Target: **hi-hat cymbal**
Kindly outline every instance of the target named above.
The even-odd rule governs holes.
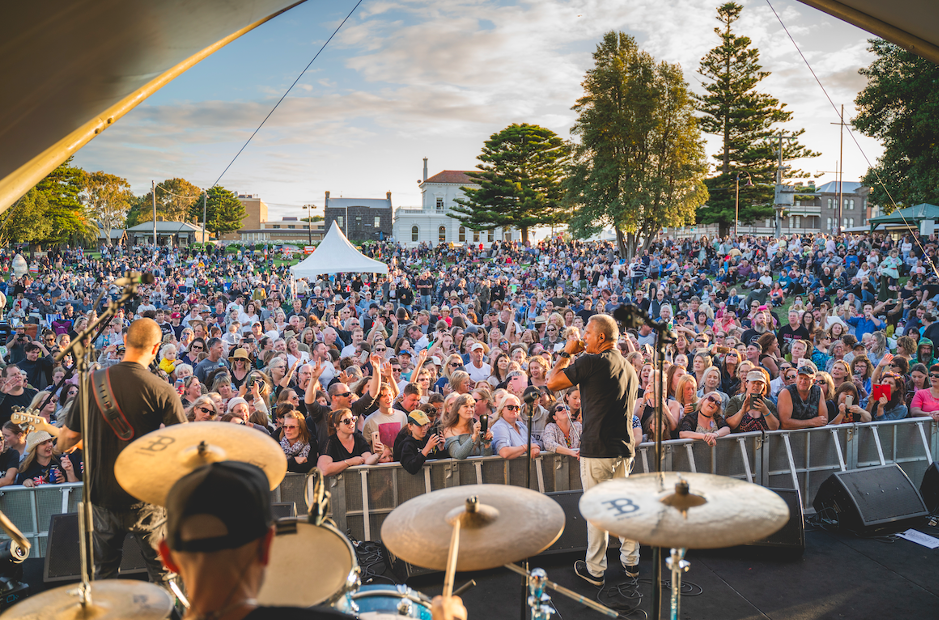
[[[457,519],[461,521],[459,548],[456,571],[472,571],[490,569],[536,555],[548,547],[560,537],[565,523],[565,515],[559,504],[546,495],[517,486],[488,484],[460,486],[432,492],[407,501],[390,513],[383,523],[381,533],[382,541],[393,554],[414,565],[437,570],[445,570],[453,528],[451,524]],[[467,500],[475,497],[479,502],[468,511]]]
[[[166,496],[174,483],[193,470],[203,465],[226,460],[248,462],[261,468],[267,476],[273,491],[285,477],[287,465],[286,456],[278,443],[264,433],[242,425],[216,422],[196,422],[170,426],[147,434],[134,441],[121,452],[115,463],[115,477],[123,489],[140,500],[157,505],[165,505]]]
[[[86,607],[82,606],[78,595],[79,585],[68,585],[31,596],[8,609],[0,616],[1,620],[118,620],[122,619],[145,620],[162,620],[170,616],[173,606],[173,599],[167,591],[155,585],[135,580],[103,580],[91,583],[91,604]]]
[[[637,475],[606,481],[586,491],[579,502],[580,513],[594,526],[609,532],[650,546],[699,549],[729,547],[758,540],[781,529],[789,519],[788,505],[776,493],[760,486],[728,477],[696,473],[665,472]],[[675,490],[680,480],[687,482],[687,494]]]

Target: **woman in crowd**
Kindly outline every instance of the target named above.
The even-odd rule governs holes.
[[[81,462],[81,452],[77,450],[70,454],[56,455],[54,446],[55,438],[46,431],[35,431],[28,436],[26,449],[27,455],[21,464],[17,478],[17,483],[27,487],[32,487],[47,484],[58,484],[66,482],[80,482]]]
[[[448,385],[453,389],[450,379],[452,374],[464,368],[464,364],[460,355],[456,354],[451,354],[446,359],[443,370],[443,376],[440,377],[434,385],[435,391],[443,393],[444,388]]]
[[[43,390],[35,394],[28,407],[31,410],[36,410],[45,402],[41,410],[37,410],[36,414],[42,417],[51,424],[56,423],[56,413],[58,398],[47,391]]]
[[[916,392],[924,389],[928,389],[929,385],[929,374],[927,368],[922,364],[917,363],[910,368],[909,375],[910,380],[908,384],[907,399],[907,403],[910,408],[912,414],[912,400]]]
[[[694,375],[682,375],[678,380],[674,399],[669,401],[669,407],[672,418],[678,422],[686,415],[696,410],[698,402],[697,389],[697,384]]]
[[[759,357],[759,364],[768,370],[771,379],[775,378],[779,373],[778,363],[783,357],[779,349],[779,344],[775,335],[771,333],[767,333],[760,336],[758,340],[762,350],[762,352]]]
[[[246,350],[242,348],[237,348],[229,359],[231,371],[229,376],[231,383],[235,389],[239,389],[245,384],[252,369],[251,359]]]
[[[418,409],[410,413],[407,418],[407,423],[404,430],[405,435],[396,441],[393,450],[393,460],[400,463],[405,470],[412,474],[418,474],[422,469],[424,464],[428,458],[432,458],[438,445],[443,441],[441,437],[435,433],[428,434],[432,423],[424,411]]]
[[[716,438],[729,435],[731,430],[722,415],[721,405],[722,401],[718,395],[712,393],[698,402],[697,408],[683,417],[679,426],[679,439],[696,439],[704,441],[711,446],[716,445]]]
[[[317,459],[317,466],[324,475],[328,476],[337,474],[352,466],[363,465],[375,465],[378,461],[381,455],[371,453],[369,445],[361,434],[355,431],[355,416],[351,410],[343,408],[330,413],[330,426],[336,430],[329,438],[325,452]]]
[[[856,355],[851,362],[851,368],[852,378],[863,398],[867,397],[871,390],[871,379],[873,368],[869,358],[865,355]]]
[[[737,393],[740,383],[737,374],[737,369],[740,359],[739,353],[734,349],[730,349],[724,356],[720,369],[721,371],[721,391],[729,396]]]
[[[528,359],[528,368],[529,384],[540,388],[546,386],[546,376],[549,369],[546,360],[541,356],[536,356]]]
[[[190,422],[215,421],[219,414],[218,406],[210,396],[206,395],[197,398],[186,410],[186,417]]]
[[[889,399],[885,394],[881,394],[878,399],[870,398],[867,405],[867,410],[875,421],[899,420],[908,417],[909,409],[905,403],[905,382],[900,374],[892,373],[884,373],[882,383],[890,386],[891,393]]]
[[[769,379],[768,372],[761,368],[749,371],[747,378],[745,392],[730,399],[728,406],[725,410],[726,422],[733,431],[738,433],[755,431],[778,430],[780,425],[775,405],[769,397]]]
[[[492,373],[488,380],[491,386],[494,388],[506,381],[509,370],[510,358],[504,352],[499,349],[492,349],[492,362],[491,360]]]
[[[719,368],[715,366],[710,366],[705,372],[703,376],[703,381],[697,393],[698,399],[710,393],[716,393],[722,398],[723,402],[722,408],[725,409],[730,399],[728,395],[720,391],[721,375]]]
[[[832,376],[828,373],[820,370],[815,377],[815,385],[819,386],[822,392],[822,399],[825,400],[828,414],[830,419],[834,414],[834,395],[836,391]]]
[[[287,472],[308,473],[316,465],[317,459],[316,441],[311,444],[310,435],[303,416],[296,411],[289,411],[284,414],[282,426],[283,434],[279,443],[287,458]]]
[[[470,394],[460,394],[455,397],[443,416],[441,424],[443,431],[444,448],[451,458],[465,459],[471,456],[487,456],[491,454],[491,448],[492,430],[487,430],[486,436],[481,436],[481,423],[475,419],[475,401]]]
[[[193,375],[185,378],[183,382],[183,392],[181,396],[182,403],[184,407],[188,407],[197,399],[205,393],[203,385],[200,382],[198,378]]]
[[[693,372],[693,376],[698,385],[703,385],[704,373],[707,369],[711,367],[711,357],[705,352],[699,352],[694,355],[692,363]]]
[[[581,399],[579,387],[576,385],[566,389],[561,400],[569,407],[571,420],[577,422],[582,422],[581,417]]]
[[[833,418],[829,412],[830,419],[829,424],[834,425],[845,423],[845,424],[864,423],[871,421],[871,416],[869,411],[859,406],[860,399],[856,386],[851,382],[844,382],[835,392],[834,402],[836,410]]]
[[[2,427],[3,451],[0,455],[0,472],[3,476],[0,480],[0,487],[15,484],[20,465],[26,456],[26,433],[20,426],[8,420]]]
[[[582,428],[580,423],[571,420],[570,409],[567,405],[558,401],[549,411],[548,421],[542,434],[542,442],[546,451],[570,456],[579,459],[580,439]]]

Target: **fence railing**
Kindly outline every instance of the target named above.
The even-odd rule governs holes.
[[[831,426],[811,429],[734,434],[718,440],[714,447],[695,440],[676,440],[663,442],[663,470],[719,474],[770,487],[800,489],[804,508],[808,511],[819,487],[831,473],[897,462],[917,487],[930,464],[939,457],[939,430],[931,418],[915,418],[889,422]],[[341,531],[348,531],[358,540],[379,540],[382,522],[391,511],[409,499],[438,489],[481,483],[525,486],[525,459],[506,460],[497,456],[428,461],[416,476],[409,473],[396,463],[353,467],[328,479],[332,517]],[[30,488],[11,486],[0,488],[0,508],[34,545],[30,557],[44,557],[51,515],[77,511],[81,495],[80,482]],[[531,488],[542,493],[582,489],[578,460],[550,452],[541,454],[532,461]],[[273,502],[294,502],[298,515],[306,514],[305,490],[308,476],[289,473],[273,494]],[[646,443],[638,447],[634,471],[642,474],[654,471],[654,444]]]

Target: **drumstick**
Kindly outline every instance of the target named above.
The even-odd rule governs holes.
[[[20,531],[6,515],[0,510],[0,526],[12,540],[16,542],[23,550],[28,552],[31,547],[31,543],[23,535]]]
[[[453,530],[449,552],[443,592],[443,597],[448,598],[452,596],[455,574],[456,565],[459,549],[459,535],[461,523],[459,519],[455,519],[453,526]]]

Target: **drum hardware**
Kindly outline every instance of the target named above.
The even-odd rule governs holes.
[[[546,573],[541,569],[535,569],[530,572],[515,564],[509,563],[504,567],[525,577],[531,577],[529,587],[532,588],[531,583],[537,579],[538,583],[537,586],[541,593],[537,597],[538,605],[544,605],[543,601],[545,596],[543,592],[545,588],[553,590],[564,596],[591,608],[609,617],[616,618],[619,614],[615,611],[591,599],[585,597],[548,579]],[[553,606],[550,606],[550,614],[555,613]],[[541,616],[545,620],[550,616]],[[533,620],[541,620],[535,618],[533,615]],[[535,595],[528,597],[531,599]]]

